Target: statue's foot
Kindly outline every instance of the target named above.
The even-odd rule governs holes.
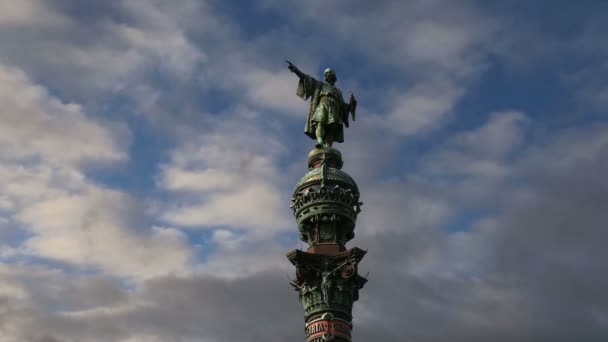
[[[323,147],[323,143],[319,142],[314,146],[317,148],[322,148]]]

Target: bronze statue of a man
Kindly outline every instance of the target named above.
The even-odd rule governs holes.
[[[325,82],[321,82],[310,76],[301,72],[295,65],[287,61],[289,70],[296,74],[300,79],[296,94],[304,100],[311,98],[311,102],[305,129],[305,134],[317,141],[316,147],[331,147],[333,142],[338,142],[342,143],[344,139],[343,126],[349,127],[348,120],[348,114],[352,113],[353,122],[355,119],[356,101],[351,91],[348,104],[344,102],[341,91],[334,85],[337,80],[335,72],[331,69],[326,69],[324,73],[324,78]]]

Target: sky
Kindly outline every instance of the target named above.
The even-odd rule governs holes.
[[[345,144],[337,144],[344,157],[344,170],[359,183],[363,205],[350,246],[369,250],[359,269],[370,278],[354,308],[354,341],[605,341],[608,337],[608,181],[608,43],[608,1],[448,1],[428,0],[380,1],[305,1],[135,0],[113,1],[51,0],[0,0],[0,342],[144,341],[305,341],[303,310],[287,280],[295,273],[284,254],[302,247],[289,205],[294,185],[306,171],[306,155],[315,143],[302,133],[309,105],[295,95],[298,78],[287,70],[286,59],[318,79],[327,66],[335,69],[342,93],[353,92],[358,100],[357,119],[345,132]]]

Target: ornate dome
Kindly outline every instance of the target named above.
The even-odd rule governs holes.
[[[346,173],[337,168],[329,167],[323,162],[319,167],[309,170],[296,186],[292,200],[292,208],[297,221],[300,232],[300,238],[311,245],[321,243],[336,243],[342,246],[354,237],[354,231],[357,215],[360,211],[359,190],[354,180]]]
[[[349,189],[358,194],[360,193],[357,185],[353,179],[345,172],[339,169],[331,167],[322,166],[322,167],[315,168],[306,173],[296,185],[294,191],[294,195],[299,192],[309,187],[324,184],[326,187],[330,185],[338,185],[344,188]]]

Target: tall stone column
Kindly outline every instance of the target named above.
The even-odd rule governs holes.
[[[308,157],[308,171],[297,184],[294,191],[291,207],[296,218],[301,240],[308,244],[308,251],[294,250],[287,254],[288,259],[296,268],[296,278],[290,282],[299,295],[299,299],[304,307],[306,342],[333,341],[351,341],[353,303],[359,298],[359,291],[368,280],[358,274],[358,265],[366,252],[356,247],[347,250],[345,244],[353,238],[357,215],[360,211],[359,190],[355,182],[348,174],[341,170],[343,164],[341,154],[337,149],[329,147],[312,149]]]

